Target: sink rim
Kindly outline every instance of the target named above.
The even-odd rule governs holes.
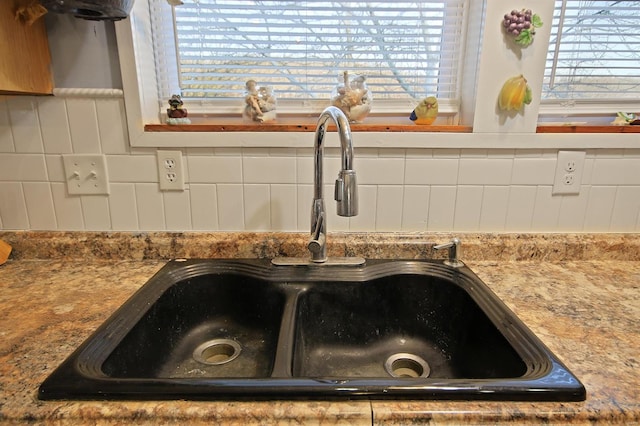
[[[38,394],[40,399],[127,399],[142,400],[165,399],[260,398],[275,399],[303,397],[308,398],[359,398],[470,399],[554,401],[583,401],[586,397],[586,389],[568,369],[489,288],[469,267],[452,268],[440,260],[390,259],[368,259],[364,265],[353,267],[335,266],[341,273],[332,275],[331,280],[326,279],[327,267],[289,266],[273,266],[269,259],[181,259],[169,261],[84,341],[40,386]],[[514,348],[528,367],[523,377],[494,379],[369,378],[311,377],[294,377],[283,373],[282,367],[271,378],[133,378],[109,377],[101,370],[101,366],[130,330],[169,287],[183,280],[210,273],[245,274],[268,282],[283,283],[295,280],[299,284],[321,282],[367,281],[391,275],[406,274],[433,275],[450,281],[463,288]],[[289,354],[278,361],[291,366],[293,354]],[[289,306],[289,315],[295,311],[296,306]]]

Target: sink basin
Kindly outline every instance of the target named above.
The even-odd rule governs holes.
[[[426,277],[414,273],[381,277],[366,283],[352,282],[315,286],[300,297],[297,321],[293,370],[295,376],[310,377],[366,377],[373,378],[403,376],[394,372],[392,365],[386,365],[386,360],[398,353],[409,356],[396,356],[392,360],[399,364],[407,377],[429,377],[435,379],[454,379],[477,378],[484,379],[521,377],[528,371],[525,362],[464,289],[441,277]]]
[[[105,360],[101,367],[102,372],[109,377],[134,378],[151,377],[180,378],[209,376],[215,377],[264,378],[271,376],[278,338],[279,326],[285,303],[285,298],[276,285],[248,276],[225,273],[216,275],[200,275],[162,288],[162,294],[127,333]],[[238,347],[237,342],[241,342],[242,346]]]
[[[168,263],[137,292],[43,382],[39,391],[40,399],[118,399],[323,398],[397,398],[584,401],[585,388],[468,267],[454,268],[435,260],[368,260],[361,266],[274,266],[267,260],[241,260],[175,260]]]

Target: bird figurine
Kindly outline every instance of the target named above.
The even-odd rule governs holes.
[[[421,101],[415,109],[411,112],[410,118],[415,124],[422,125],[428,125],[432,124],[435,120],[437,116],[438,112],[438,103],[436,97],[430,96]]]

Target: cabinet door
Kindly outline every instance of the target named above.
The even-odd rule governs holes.
[[[15,19],[15,12],[18,1],[12,0],[0,0],[0,94],[51,94],[53,89],[50,53],[44,19],[40,18],[30,26]]]

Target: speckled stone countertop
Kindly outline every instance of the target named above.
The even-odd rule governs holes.
[[[39,384],[122,303],[172,257],[272,257],[278,255],[304,255],[304,234],[212,233],[155,233],[151,234],[99,233],[0,232],[0,238],[15,247],[9,261],[0,268],[0,423],[95,424],[275,424],[563,424],[640,424],[640,234],[552,235],[457,235],[463,239],[463,260],[578,377],[587,389],[587,401],[568,403],[386,400],[326,401],[39,401],[36,396]],[[330,255],[354,254],[372,258],[424,257],[432,255],[431,245],[448,240],[449,234],[338,234],[329,236]]]

